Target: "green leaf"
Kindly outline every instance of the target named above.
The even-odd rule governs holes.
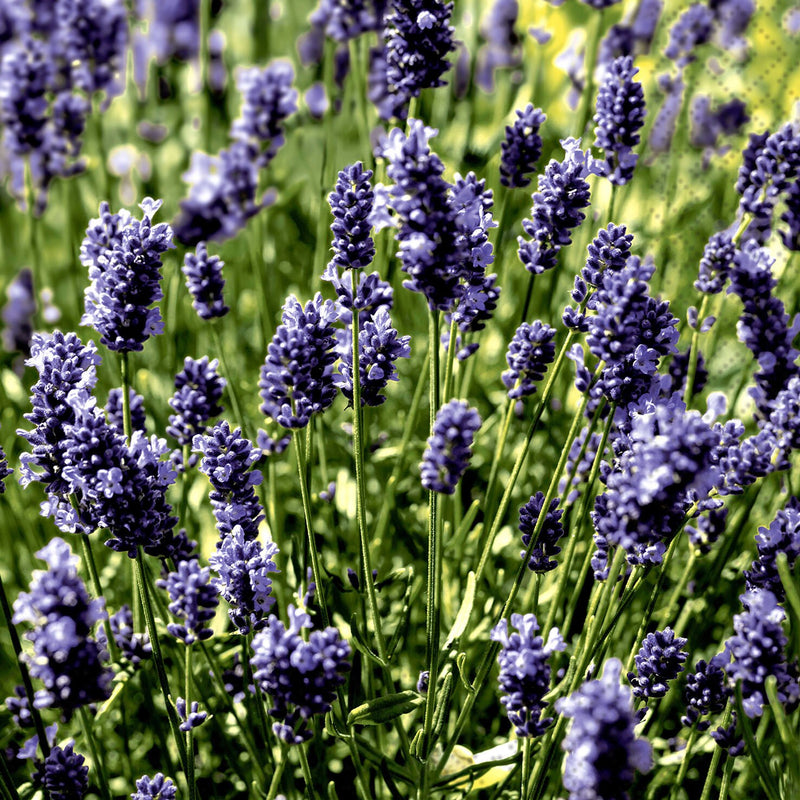
[[[357,650],[380,666],[385,667],[389,665],[374,652],[366,641],[358,626],[356,615],[354,613],[350,621],[350,625],[352,637],[352,642]]]
[[[454,678],[452,669],[448,669],[444,674],[440,680],[440,685],[438,689],[433,715],[432,726],[432,732],[433,742],[437,739],[445,723],[450,706],[454,688]]]
[[[104,716],[108,714],[117,699],[125,687],[132,673],[127,671],[117,673],[114,679],[114,684],[111,695],[100,707],[94,716],[95,723],[100,721]]]
[[[463,599],[455,620],[448,635],[443,649],[445,654],[451,650],[466,630],[474,603],[476,590],[476,580],[474,571],[470,571],[467,577],[467,584]]]
[[[378,725],[390,722],[400,716],[409,713],[425,703],[424,698],[415,691],[411,690],[405,691],[376,698],[365,703],[350,711],[348,715],[348,724],[371,725]]]

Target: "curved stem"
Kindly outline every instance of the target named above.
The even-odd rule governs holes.
[[[191,728],[185,732],[187,759],[187,769],[186,776],[189,792],[189,800],[193,800],[196,796],[195,769],[195,764],[193,740],[193,733]],[[185,677],[184,698],[186,706],[187,719],[191,712],[191,688],[192,666],[192,644],[190,643],[185,646]]]
[[[104,800],[111,800],[112,796],[107,781],[105,768],[100,756],[99,752],[92,728],[92,721],[84,705],[78,711],[82,726],[96,771],[99,787]]]
[[[122,403],[123,413],[123,427],[125,438],[129,444],[132,436],[132,427],[130,397],[130,389],[129,356],[127,351],[120,352],[120,359]]]
[[[281,779],[286,767],[288,760],[288,745],[281,741],[281,748],[278,762],[268,789],[265,800],[275,800],[280,784]]]

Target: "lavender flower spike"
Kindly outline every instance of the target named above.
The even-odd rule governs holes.
[[[668,682],[675,679],[683,669],[683,663],[687,658],[687,654],[682,650],[688,639],[676,637],[673,630],[667,628],[662,631],[657,631],[648,634],[642,642],[642,646],[635,658],[635,672],[628,673],[628,679],[632,684],[634,697],[647,699],[665,697],[668,689]]]
[[[44,788],[47,795],[53,800],[81,800],[88,791],[88,767],[84,765],[85,757],[74,751],[74,741],[70,741],[63,749],[59,746],[53,746],[49,754],[33,776],[33,782]]]
[[[566,646],[558,630],[554,628],[550,631],[546,642],[538,635],[539,625],[534,614],[511,614],[511,625],[517,630],[509,635],[507,619],[501,620],[491,632],[491,639],[501,643],[502,648],[498,656],[500,671],[498,678],[501,690],[505,693],[501,701],[506,708],[507,714],[519,737],[534,737],[542,735],[552,722],[552,718],[541,718],[545,705],[543,698],[549,689],[551,669],[547,659],[554,652],[564,650]]]
[[[217,370],[219,363],[217,359],[210,361],[207,356],[197,360],[187,356],[184,361],[184,369],[175,376],[175,392],[168,402],[175,413],[170,415],[167,433],[178,441],[181,448],[192,444],[194,436],[204,433],[210,420],[223,412],[219,403],[227,381],[218,374]]]
[[[182,270],[186,278],[186,284],[193,298],[193,307],[202,319],[207,320],[224,316],[229,311],[229,307],[225,305],[222,292],[225,282],[222,276],[222,271],[224,264],[219,257],[215,255],[209,256],[206,244],[201,242],[197,244],[195,253],[187,252]]]
[[[598,94],[594,120],[597,124],[594,145],[605,152],[606,174],[612,184],[623,185],[631,180],[638,156],[631,151],[640,141],[639,131],[643,124],[646,111],[642,85],[633,80],[639,69],[633,66],[633,57],[625,56],[614,60],[605,72]]]
[[[344,674],[351,668],[349,663],[350,647],[336,628],[330,627],[322,631],[312,630],[305,642],[301,634],[303,629],[313,627],[309,615],[290,605],[288,609],[290,624],[288,628],[274,615],[270,617],[266,628],[256,635],[252,643],[253,655],[251,659],[255,679],[274,702],[268,713],[279,721],[272,726],[279,738],[290,744],[299,744],[310,739],[312,735],[306,724],[312,716],[327,713],[331,707],[337,687],[345,682]]]
[[[89,268],[90,285],[86,290],[85,312],[80,323],[93,326],[101,335],[101,342],[113,351],[140,351],[148,337],[163,332],[163,323],[159,309],[150,307],[163,297],[160,272],[162,253],[173,247],[171,227],[165,223],[153,226],[151,221],[162,202],[147,198],[139,205],[144,213],[141,221],[134,219],[126,210],[112,215],[107,202],[100,205],[100,217],[91,221],[81,248],[81,262]]]
[[[422,485],[429,490],[446,494],[453,494],[457,484],[468,467],[474,435],[481,425],[481,420],[476,410],[463,401],[451,400],[437,412],[431,435],[428,440],[421,464]]]
[[[536,390],[536,383],[542,379],[547,368],[555,356],[555,346],[553,342],[556,333],[555,329],[537,320],[533,324],[524,323],[517,329],[510,343],[506,357],[509,367],[502,375],[503,384],[508,388],[509,398],[516,400],[534,394]]]
[[[565,534],[561,519],[564,510],[559,508],[560,498],[553,498],[545,515],[545,520],[541,529],[536,543],[531,552],[528,565],[530,570],[537,573],[544,573],[557,568],[557,562],[550,560],[550,556],[557,555],[561,549],[557,543]],[[522,534],[523,545],[527,548],[537,524],[544,504],[544,496],[543,492],[537,492],[527,503],[520,508],[519,517],[519,529]],[[520,554],[524,556],[525,550]]]
[[[561,746],[567,752],[563,782],[565,787],[570,793],[569,800],[627,800],[629,788],[634,778],[634,771],[645,773],[652,768],[652,751],[648,740],[635,736],[636,717],[632,708],[630,691],[619,684],[623,664],[614,658],[605,662],[602,678],[584,683],[574,694],[556,701],[556,710],[573,721]]]
[[[505,186],[515,188],[528,186],[530,182],[529,174],[533,173],[542,151],[542,140],[538,131],[547,118],[541,110],[528,103],[525,109],[516,111],[517,118],[512,125],[505,127],[505,138],[501,145],[501,156],[500,167],[501,183]]]
[[[175,800],[177,793],[177,788],[171,779],[158,772],[151,779],[147,774],[136,781],[136,791],[130,795],[132,800]]]
[[[590,204],[590,188],[585,178],[591,172],[597,172],[599,168],[589,154],[580,150],[580,140],[566,139],[561,142],[565,152],[563,163],[552,159],[538,181],[538,190],[533,196],[532,219],[523,220],[523,229],[530,239],[518,237],[520,259],[530,273],[539,274],[554,267],[560,249],[571,243],[571,231],[579,225],[586,216],[581,210]]]
[[[305,428],[313,414],[323,411],[332,405],[336,395],[336,388],[333,381],[333,365],[336,358],[334,350],[335,343],[334,324],[338,318],[333,302],[323,300],[319,292],[304,308],[292,294],[283,306],[282,321],[268,347],[268,355],[262,368],[259,384],[262,402],[261,411],[287,429]]]
[[[328,198],[334,220],[331,229],[334,235],[332,265],[344,269],[366,268],[372,262],[375,252],[369,219],[372,213],[374,201],[374,193],[370,182],[373,172],[365,169],[360,161],[339,172],[335,189]]]
[[[35,693],[34,704],[37,708],[56,707],[69,713],[89,703],[106,699],[109,695],[113,672],[102,664],[107,655],[99,643],[89,635],[95,624],[106,617],[103,598],[91,599],[77,571],[78,559],[64,540],[57,537],[35,555],[47,563],[48,571],[34,570],[29,592],[21,592],[14,604],[13,623],[28,622],[35,626],[25,635],[33,644],[33,654],[22,654],[32,678],[42,681],[44,688]]]
[[[216,587],[209,584],[209,567],[201,568],[195,558],[188,561],[181,561],[176,572],[170,572],[166,579],[157,581],[158,586],[167,590],[170,598],[169,611],[180,619],[181,623],[171,623],[167,625],[169,633],[187,645],[207,639],[212,635],[212,631],[206,625],[214,616],[219,599]]]

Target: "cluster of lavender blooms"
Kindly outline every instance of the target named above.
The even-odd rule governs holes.
[[[40,215],[46,206],[48,188],[54,178],[71,176],[82,170],[84,165],[79,159],[82,144],[81,140],[91,108],[91,96],[104,92],[108,101],[122,90],[128,39],[127,13],[123,4],[91,0],[57,0],[50,4],[19,2],[5,14],[5,29],[0,51],[0,121],[3,129],[2,150],[5,170],[10,179],[10,190],[21,203],[25,202],[25,172],[27,167],[31,180],[33,212]]]
[[[427,490],[452,495],[468,467],[474,437],[481,424],[479,413],[463,401],[451,400],[438,410],[420,467],[422,484]]]
[[[535,635],[540,626],[534,614],[512,614],[510,623],[517,631],[509,633],[507,620],[501,620],[491,632],[491,639],[500,643],[502,648],[498,656],[499,672],[498,680],[500,689],[505,693],[501,700],[518,737],[540,737],[552,723],[553,718],[542,718],[545,703],[543,698],[550,688],[551,667],[548,661],[552,653],[564,650],[566,646],[558,630],[551,629],[545,642],[542,636]]]
[[[57,537],[35,555],[46,563],[49,569],[35,571],[28,592],[21,593],[14,604],[13,624],[27,622],[33,627],[25,635],[33,644],[33,654],[23,654],[23,661],[27,664],[31,677],[42,682],[44,688],[36,692],[34,702],[36,708],[58,707],[68,714],[88,703],[107,699],[113,673],[104,663],[107,654],[98,641],[90,636],[93,626],[107,616],[102,598],[91,599],[77,571],[78,559],[64,540]]]
[[[627,674],[635,697],[648,700],[665,696],[668,690],[669,682],[678,677],[688,656],[682,649],[687,643],[687,638],[677,637],[672,629],[667,628],[662,631],[656,631],[646,636],[639,651],[635,657],[635,671]]]
[[[180,204],[180,212],[175,224],[176,238],[184,244],[192,246],[211,240],[224,240],[235,236],[255,214],[265,206],[267,199],[258,197],[260,172],[269,165],[284,141],[284,122],[297,109],[297,92],[292,86],[294,71],[288,62],[276,61],[263,69],[255,68],[241,71],[236,82],[243,99],[240,117],[234,121],[230,132],[231,144],[216,155],[194,152],[189,170],[182,177],[189,187],[189,194]]]
[[[636,736],[634,729],[637,720],[632,707],[630,691],[619,684],[623,664],[617,659],[609,659],[605,664],[601,678],[585,682],[574,694],[556,701],[556,710],[573,721],[561,746],[567,752],[563,780],[565,788],[570,792],[570,799],[612,797],[627,798],[636,771],[646,773],[652,768],[652,748],[647,740]]]
[[[304,630],[313,628],[309,614],[290,605],[288,611],[290,623],[288,628],[273,615],[269,619],[265,628],[257,634],[252,643],[253,655],[251,659],[255,679],[274,702],[268,713],[276,719],[273,729],[279,738],[289,744],[301,744],[313,736],[307,724],[312,717],[329,711],[337,690],[345,681],[345,674],[350,668],[350,647],[335,628],[329,627],[323,630],[312,630],[305,640],[302,635]]]
[[[223,300],[223,290],[225,282],[222,276],[222,269],[225,265],[218,256],[209,254],[205,243],[201,242],[197,244],[196,251],[186,253],[182,270],[186,278],[186,285],[193,299],[193,306],[203,321],[222,317],[230,310]]]

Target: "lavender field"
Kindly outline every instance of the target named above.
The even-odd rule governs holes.
[[[0,0],[0,700],[0,800],[232,800],[752,800],[794,800],[800,796],[800,354],[800,6],[786,0]]]

